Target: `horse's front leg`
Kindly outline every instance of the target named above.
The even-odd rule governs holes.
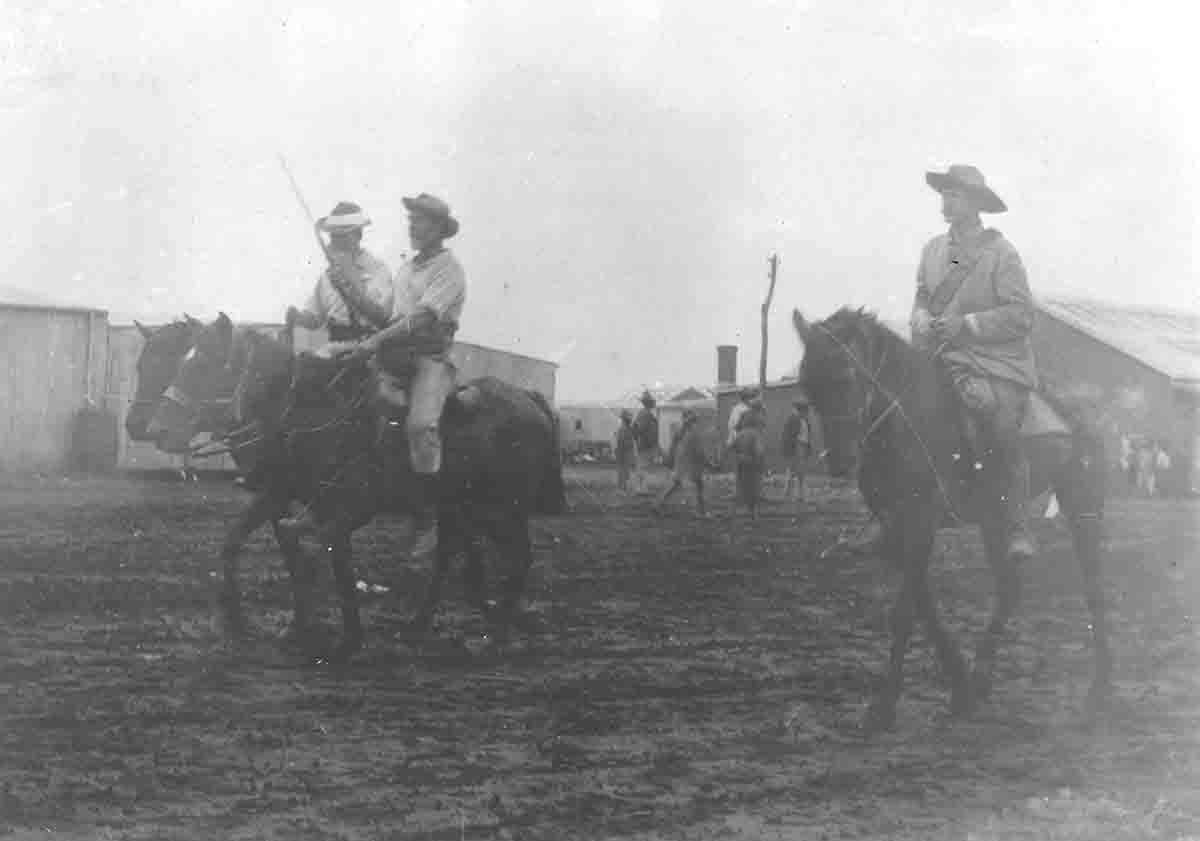
[[[900,589],[894,601],[891,617],[892,641],[887,672],[879,689],[869,706],[863,725],[866,730],[871,732],[890,729],[895,725],[896,707],[902,688],[904,663],[913,627],[915,612],[914,592],[916,584],[914,577],[906,570]]]
[[[280,527],[278,515],[271,519],[274,534],[282,552],[291,583],[293,598],[293,618],[288,636],[303,647],[307,647],[310,642],[313,628],[313,598],[315,583],[315,570],[309,557],[302,551],[299,538],[291,532]]]
[[[341,606],[343,622],[343,637],[332,656],[334,662],[345,663],[362,648],[364,635],[359,608],[356,581],[353,571],[351,553],[351,531],[340,526],[331,536],[328,542],[328,549]]]
[[[986,699],[992,690],[995,660],[1000,638],[1017,605],[1020,594],[1020,582],[1018,566],[1007,558],[1007,530],[1003,522],[990,518],[981,528],[986,557],[992,570],[996,586],[995,604],[991,618],[977,645],[971,679],[972,691],[977,698]]]
[[[261,491],[252,500],[250,504],[239,516],[227,533],[222,545],[221,553],[223,576],[218,602],[226,635],[233,639],[244,636],[246,631],[245,621],[241,606],[240,591],[240,556],[249,537],[261,526],[277,517],[278,503],[274,497]]]

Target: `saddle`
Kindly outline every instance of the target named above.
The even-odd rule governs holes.
[[[1069,437],[1081,422],[1081,413],[1070,404],[1065,396],[1045,390],[1031,390],[1020,426],[1020,436],[1023,441],[1044,437]],[[959,398],[953,386],[948,386],[954,394],[965,451],[959,462],[959,477],[970,481],[974,476],[974,465],[980,461],[984,448],[981,443],[982,435],[974,418]]]

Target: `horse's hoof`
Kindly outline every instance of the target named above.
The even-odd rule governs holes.
[[[896,718],[895,702],[876,699],[868,708],[860,723],[860,730],[867,735],[890,731],[895,728]]]
[[[973,693],[970,688],[959,689],[952,691],[950,705],[950,713],[953,718],[958,719],[965,719],[970,717],[974,711],[975,705],[975,698]]]
[[[548,634],[551,628],[545,618],[537,610],[527,609],[526,610],[514,611],[508,618],[509,625],[524,634],[534,636]]]
[[[976,668],[972,673],[970,681],[970,692],[976,700],[985,700],[990,697],[993,689],[993,678],[991,672]]]
[[[245,642],[249,637],[249,632],[244,617],[239,614],[224,614],[221,619],[221,630],[226,640],[233,644],[239,644]]]
[[[396,642],[405,643],[411,643],[423,641],[429,637],[432,631],[433,625],[432,616],[419,615],[412,619],[401,623],[398,630],[393,634],[393,638]]]
[[[1093,720],[1101,716],[1108,710],[1112,694],[1111,684],[1105,683],[1094,683],[1089,690],[1084,700],[1084,715],[1089,720]]]
[[[343,639],[335,648],[329,657],[329,662],[335,665],[345,665],[362,649],[362,640],[361,636],[351,636]]]

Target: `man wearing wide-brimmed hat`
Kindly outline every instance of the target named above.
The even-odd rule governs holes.
[[[639,493],[646,493],[649,488],[649,475],[660,452],[659,435],[659,423],[656,411],[656,400],[646,388],[639,399],[642,405],[633,422],[633,426],[636,448],[636,470],[634,476],[635,490]]]
[[[1039,381],[1030,338],[1035,312],[1025,270],[1015,247],[997,230],[983,227],[979,214],[1005,212],[1006,205],[986,182],[981,172],[973,166],[953,165],[945,172],[927,172],[926,182],[941,195],[942,214],[950,230],[932,239],[924,248],[920,260],[911,324],[914,344],[936,355],[949,371],[978,437],[976,444],[985,463],[992,495],[1004,501],[1008,532],[1008,555],[1015,559],[1029,558],[1037,549],[1028,523],[1029,469],[1020,438],[1020,426],[1032,391]]]
[[[361,341],[358,354],[375,356],[381,372],[381,395],[385,401],[401,395],[403,381],[409,379],[405,436],[416,483],[404,489],[416,518],[414,555],[426,555],[435,545],[434,525],[436,478],[441,466],[442,450],[439,424],[445,402],[454,387],[456,371],[449,355],[465,303],[466,283],[463,267],[443,242],[457,234],[460,226],[446,202],[425,192],[415,197],[402,199],[409,216],[409,237],[416,254],[398,269],[393,279],[394,301],[390,325]]]
[[[328,252],[330,263],[322,272],[304,308],[289,307],[284,320],[289,326],[294,324],[310,329],[328,328],[330,342],[337,343],[359,341],[390,322],[394,304],[391,271],[385,263],[362,247],[363,229],[372,222],[359,205],[351,202],[339,202],[328,216],[323,217],[316,222],[317,231],[328,235]]]
[[[727,448],[731,447],[739,429],[739,425],[744,414],[751,409],[751,405],[758,395],[757,388],[746,386],[740,389],[738,393],[738,401],[731,409],[727,424],[727,434],[725,444]]]

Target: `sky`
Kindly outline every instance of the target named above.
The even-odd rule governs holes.
[[[770,254],[781,256],[770,325],[769,376],[793,371],[802,351],[789,325],[792,307],[820,317],[843,305],[866,306],[889,320],[907,317],[920,247],[944,228],[937,195],[924,184],[924,172],[966,162],[979,167],[1011,211],[984,220],[1002,230],[1022,254],[1035,295],[1075,295],[1122,303],[1200,310],[1200,133],[1190,80],[1200,77],[1190,26],[1170,3],[897,0],[873,3],[548,0],[544,2],[333,3],[7,0],[0,4],[0,152],[9,164],[0,217],[11,261],[4,283],[127,315],[226,312],[240,320],[280,320],[288,304],[302,304],[321,266],[310,226],[279,165],[283,155],[318,217],[342,199],[360,202],[374,220],[364,244],[393,265],[409,250],[401,197],[429,191],[448,200],[463,227],[449,244],[466,268],[469,294],[460,339],[558,361],[558,400],[607,399],[655,383],[712,384],[717,344],[740,345],[739,378],[757,379],[760,317]]]

